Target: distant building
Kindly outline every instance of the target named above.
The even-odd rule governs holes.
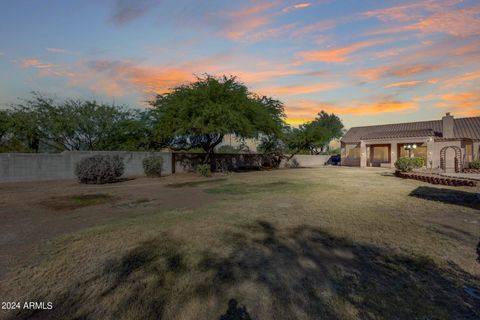
[[[246,151],[254,153],[258,152],[257,151],[257,144],[259,143],[257,139],[250,139],[252,138],[245,139],[241,139],[236,136],[237,135],[232,134],[228,134],[226,135],[225,135],[222,141],[217,147],[218,148],[222,147],[223,146],[230,146],[237,149],[242,149],[242,151]]]
[[[440,120],[357,127],[352,128],[341,138],[341,147],[342,165],[347,166],[374,167],[393,167],[398,157],[407,156],[423,158],[427,168],[441,168],[445,170],[459,170],[471,161],[479,158],[480,138],[480,117],[460,118],[456,119],[449,112]]]

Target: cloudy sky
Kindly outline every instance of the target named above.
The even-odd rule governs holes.
[[[2,0],[0,6],[0,104],[4,105],[25,97],[33,90],[64,97],[94,98],[101,101],[140,107],[156,93],[166,92],[170,88],[204,73],[234,75],[247,84],[252,91],[281,99],[285,103],[289,122],[295,124],[311,119],[322,109],[339,115],[348,127],[359,125],[438,119],[447,111],[459,117],[480,115],[480,2],[476,0],[418,0],[414,1],[332,0],[293,1],[289,0],[246,0],[242,1],[214,0],[84,0],[80,1],[48,0]]]

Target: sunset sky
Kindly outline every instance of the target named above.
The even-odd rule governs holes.
[[[80,1],[18,0],[2,0],[0,7],[0,107],[26,97],[33,90],[62,97],[92,98],[109,103],[126,104],[132,107],[145,107],[144,101],[177,85],[193,79],[195,74],[235,75],[253,91],[280,99],[285,103],[289,123],[296,124],[309,120],[321,109],[339,114],[347,127],[362,125],[438,119],[447,111],[457,117],[480,116],[480,0],[440,0],[394,1],[362,0],[262,1],[140,0],[84,0]]]

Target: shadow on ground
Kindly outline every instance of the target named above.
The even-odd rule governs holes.
[[[478,288],[480,280],[452,265],[441,268],[425,257],[398,255],[384,249],[357,243],[333,236],[319,229],[304,226],[289,230],[278,230],[269,222],[259,221],[254,224],[239,227],[238,232],[225,235],[225,244],[231,250],[219,252],[206,251],[193,258],[180,243],[160,237],[144,242],[118,259],[105,262],[101,272],[79,283],[74,283],[62,291],[39,296],[37,300],[48,299],[55,301],[55,309],[50,311],[19,311],[12,319],[181,319],[402,319],[478,319],[480,315],[480,301],[465,292],[465,288]]]
[[[436,188],[430,187],[422,186],[417,188],[410,193],[410,196],[428,200],[437,201],[443,202],[443,203],[459,205],[475,209],[480,210],[480,193],[474,192],[467,192],[459,190],[455,190],[443,188]]]

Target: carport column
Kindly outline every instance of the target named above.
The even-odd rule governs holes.
[[[434,158],[435,158],[434,151],[434,138],[432,137],[428,137],[427,140],[426,145],[427,143],[427,163],[424,165],[428,168],[432,168],[435,166],[439,166],[439,162],[438,164],[435,163]]]
[[[366,143],[362,140],[361,139],[360,146],[360,167],[365,168],[367,164],[367,150]]]
[[[397,154],[397,143],[395,142],[396,143],[391,143],[391,147],[390,162],[392,168],[394,168],[394,165],[397,160],[398,155]]]

